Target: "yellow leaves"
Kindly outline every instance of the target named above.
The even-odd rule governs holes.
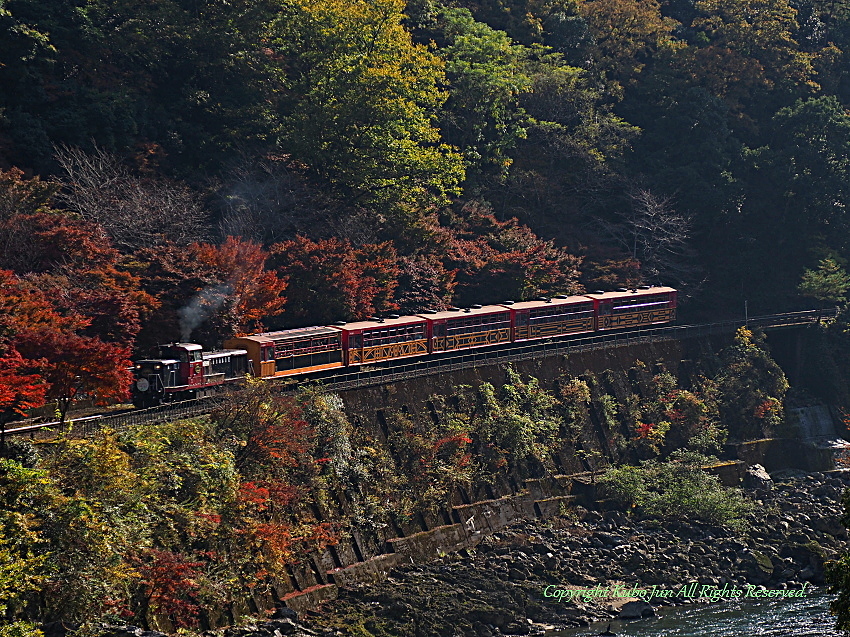
[[[730,78],[726,82],[732,90],[736,81],[751,85],[759,83],[771,86],[777,82],[789,79],[798,83],[807,83],[813,74],[810,55],[801,51],[792,34],[798,27],[796,19],[797,11],[785,0],[703,0],[696,3],[696,8],[705,13],[704,17],[695,19],[692,25],[709,35],[711,44],[699,56],[703,62],[716,67],[712,72],[721,73]],[[711,55],[721,57],[712,64]],[[732,74],[728,69],[731,62]]]
[[[271,28],[270,39],[288,55],[278,71],[296,101],[287,111],[281,124],[282,136],[301,159],[355,197],[360,197],[395,208],[407,202],[433,198],[444,201],[447,195],[456,192],[463,177],[461,160],[446,146],[434,147],[441,136],[432,124],[435,112],[445,101],[443,62],[425,46],[414,43],[402,24],[404,2],[399,0],[350,1],[330,0],[290,0]]]
[[[582,2],[579,6],[579,11],[588,23],[598,44],[601,54],[603,65],[614,71],[615,75],[623,79],[628,79],[633,75],[640,72],[644,66],[640,57],[650,54],[660,45],[672,40],[672,32],[678,23],[674,20],[662,16],[659,3],[655,0],[593,0]]]

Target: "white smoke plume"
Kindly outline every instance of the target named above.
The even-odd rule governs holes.
[[[180,318],[181,342],[188,342],[192,332],[205,321],[216,313],[233,293],[234,289],[230,284],[225,283],[208,287],[196,294],[187,305],[179,309],[177,313]]]

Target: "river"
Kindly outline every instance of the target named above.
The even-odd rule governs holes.
[[[835,628],[835,619],[830,614],[828,608],[832,596],[820,592],[805,598],[763,601],[758,603],[728,602],[661,609],[658,617],[634,621],[612,621],[610,630],[618,635],[641,637],[835,637],[840,634]],[[598,635],[607,629],[608,623],[592,625],[588,628],[548,633],[546,637],[585,637]]]

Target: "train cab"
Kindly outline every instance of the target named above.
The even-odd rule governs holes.
[[[201,388],[205,385],[201,345],[190,343],[172,343],[160,346],[160,356],[164,359],[170,359],[179,361],[178,374],[178,386],[184,391],[189,391]]]
[[[180,361],[172,359],[150,359],[136,361],[132,369],[134,379],[131,387],[132,403],[138,408],[150,407],[161,404],[166,398],[167,394],[177,391],[179,375]]]

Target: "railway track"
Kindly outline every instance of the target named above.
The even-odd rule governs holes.
[[[305,381],[318,382],[324,390],[339,391],[356,389],[489,365],[517,362],[536,358],[614,348],[632,344],[696,338],[732,332],[745,325],[765,329],[791,328],[814,324],[838,315],[835,310],[811,310],[752,317],[748,319],[691,325],[652,327],[612,333],[597,333],[575,337],[562,337],[462,352],[435,355],[415,360],[390,361],[349,370],[317,373],[302,377],[296,382],[291,377],[278,381],[282,392],[294,392]],[[5,436],[34,435],[45,431],[71,431],[74,435],[89,436],[104,428],[119,431],[129,427],[202,415],[212,412],[228,395],[224,394],[161,405],[146,409],[82,417],[64,423],[23,421],[6,424]]]

